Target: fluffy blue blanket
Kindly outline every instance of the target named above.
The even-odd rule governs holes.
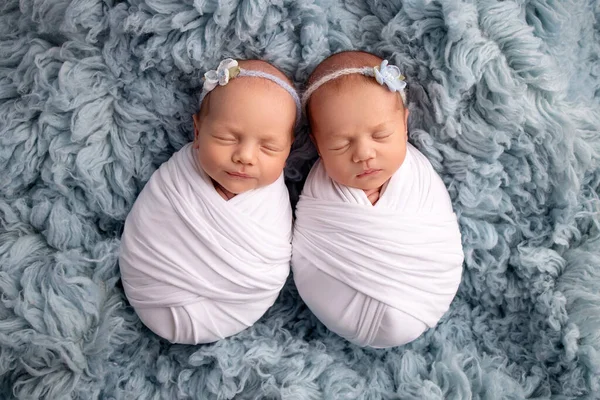
[[[599,398],[600,384],[600,2],[582,0],[301,0],[2,0],[0,12],[0,397],[27,399],[224,399],[239,398],[292,399],[536,399]],[[403,68],[410,88],[410,138],[444,178],[460,220],[466,259],[462,286],[449,312],[439,326],[407,346],[386,350],[359,349],[326,330],[305,307],[290,281],[272,309],[251,329],[215,344],[198,346],[170,345],[145,329],[124,298],[117,263],[120,233],[128,211],[154,170],[192,137],[191,115],[197,110],[201,74],[225,57],[266,59],[286,71],[300,85],[319,62],[333,52],[358,48],[382,55]],[[315,153],[306,138],[306,127],[297,141],[287,174],[293,198],[297,196]]]

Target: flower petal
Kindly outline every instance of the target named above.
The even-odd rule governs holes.
[[[203,85],[203,90],[208,92],[211,91],[217,86],[217,82],[216,81],[212,81],[206,80]]]
[[[401,74],[400,70],[397,66],[393,65],[388,65],[386,68],[386,73],[391,75],[395,79],[399,78]]]
[[[229,58],[224,60],[219,64],[218,70],[219,69],[225,69],[227,70],[231,68],[236,67],[238,66],[238,62],[236,60]]]
[[[391,90],[397,92],[401,92],[404,88],[406,86],[406,82],[396,79],[396,80],[389,82],[388,81],[388,86],[390,89]]]
[[[207,71],[204,75],[204,78],[206,82],[217,82],[218,80],[218,78],[217,71],[213,70],[209,70],[211,71]]]
[[[377,82],[381,85],[385,84],[384,83],[384,78],[382,74],[380,72],[376,66],[374,69],[374,75]]]
[[[225,70],[219,70],[218,73],[219,77],[218,81],[219,85],[223,86],[227,84],[229,80],[229,70],[227,69],[223,69]]]

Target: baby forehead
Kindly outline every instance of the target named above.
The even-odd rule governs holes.
[[[225,113],[229,118],[233,114],[237,114],[243,111],[256,112],[262,115],[267,114],[273,117],[273,110],[285,110],[285,115],[292,113],[291,117],[295,117],[295,104],[293,98],[283,89],[277,84],[266,79],[251,77],[243,77],[230,80],[228,84],[224,86],[217,87],[212,91],[203,99],[200,111],[203,116],[210,115],[217,116]]]
[[[325,84],[317,89],[311,96],[307,104],[307,111],[311,120],[313,116],[326,114],[325,110],[334,107],[358,107],[359,111],[370,112],[379,111],[392,112],[403,109],[403,104],[401,96],[397,93],[388,90],[377,83],[374,78],[358,74],[349,74],[338,78]]]
[[[255,122],[244,120],[235,120],[219,117],[211,119],[210,131],[215,135],[224,135],[235,139],[241,143],[245,143],[249,144],[256,143],[283,143],[287,142],[290,136],[290,131],[268,124],[256,124]]]
[[[235,103],[220,102],[216,104],[210,100],[210,110],[202,117],[209,127],[209,131],[224,133],[236,136],[239,140],[248,139],[254,139],[264,141],[272,141],[281,138],[287,138],[292,131],[295,114],[293,108],[288,110],[284,108],[276,109],[277,104],[281,104],[283,102],[252,104],[248,98],[241,102]]]

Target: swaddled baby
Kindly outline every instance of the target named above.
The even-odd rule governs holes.
[[[321,156],[309,174],[297,207],[293,244],[292,269],[299,293],[309,308],[329,329],[356,344],[378,348],[402,345],[416,339],[427,329],[436,325],[448,308],[457,291],[461,278],[463,257],[460,232],[447,190],[427,159],[407,141],[407,110],[404,79],[398,68],[371,54],[360,52],[343,52],[326,59],[311,75],[303,100],[309,118],[312,138]]]
[[[300,99],[284,74],[265,62],[253,60],[238,62],[227,58],[214,70],[206,73],[200,112],[194,116],[195,139],[175,154],[154,173],[136,201],[125,223],[119,260],[125,292],[130,302],[145,325],[157,334],[172,342],[189,344],[208,343],[238,333],[258,320],[274,302],[288,275],[291,252],[292,220],[291,206],[282,171],[292,143],[294,126],[300,115]]]

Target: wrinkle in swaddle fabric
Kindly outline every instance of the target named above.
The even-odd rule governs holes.
[[[302,298],[314,314],[331,330],[355,344],[379,348],[402,345],[415,339],[430,327],[434,327],[448,309],[457,291],[461,280],[463,256],[460,232],[447,190],[429,162],[416,148],[408,144],[406,160],[389,181],[378,202],[373,206],[362,190],[341,185],[329,179],[322,163],[318,161],[312,168],[297,206],[297,218],[294,231],[292,265],[295,283]]]
[[[179,151],[154,174],[139,196],[127,218],[123,235],[120,256],[120,265],[124,289],[129,301],[147,327],[170,342],[190,344],[213,342],[244,330],[258,320],[275,301],[289,273],[291,252],[292,216],[289,195],[282,176],[271,185],[240,194],[227,201],[217,193],[210,178],[198,165],[192,147],[189,143]]]

